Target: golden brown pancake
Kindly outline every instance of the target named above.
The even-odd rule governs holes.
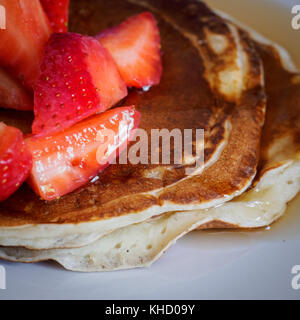
[[[107,271],[137,267],[148,266],[159,258],[176,240],[195,228],[249,228],[266,226],[270,224],[284,213],[287,202],[293,198],[300,190],[300,146],[299,142],[300,126],[300,73],[296,71],[288,71],[283,66],[284,59],[287,55],[282,49],[278,50],[272,45],[255,42],[256,48],[263,60],[265,73],[266,91],[268,98],[266,121],[262,134],[261,157],[258,173],[250,189],[240,196],[216,208],[204,210],[186,212],[168,213],[154,219],[119,229],[84,247],[69,249],[31,250],[20,247],[0,247],[0,256],[6,260],[25,262],[36,262],[50,259],[57,261],[67,269],[75,271]]]
[[[164,71],[161,83],[147,92],[132,90],[122,104],[134,104],[142,115],[141,128],[146,130],[149,134],[151,129],[205,129],[204,172],[186,177],[185,168],[194,164],[178,166],[172,165],[112,165],[99,176],[99,180],[57,200],[50,202],[41,201],[26,184],[8,200],[0,204],[0,245],[21,245],[32,248],[70,247],[85,245],[118,228],[145,220],[168,211],[200,209],[222,204],[243,192],[251,183],[255,175],[259,156],[259,144],[265,112],[265,98],[261,60],[247,34],[217,15],[202,3],[195,0],[176,1],[172,0],[151,1],[97,0],[92,1],[75,0],[71,2],[71,13],[70,26],[72,31],[93,35],[104,29],[119,23],[129,16],[147,10],[152,11],[157,19],[161,33]],[[28,133],[32,120],[32,115],[0,110],[0,120],[18,126]]]

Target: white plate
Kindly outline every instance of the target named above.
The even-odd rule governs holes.
[[[294,265],[300,265],[300,196],[292,202],[283,218],[268,230],[247,233],[243,232],[194,232],[182,239],[164,255],[162,259],[156,263],[149,269],[139,269],[109,273],[94,273],[90,274],[76,273],[65,271],[54,263],[20,264],[0,262],[5,268],[7,277],[6,290],[0,290],[0,299],[253,299],[280,299],[300,299],[300,291],[292,288],[292,280],[294,276],[291,271]],[[300,66],[300,30],[296,31],[291,28],[291,8],[295,1],[283,0],[254,0],[207,0],[208,3],[231,14],[287,48],[291,53],[296,63]]]

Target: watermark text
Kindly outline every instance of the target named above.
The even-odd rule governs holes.
[[[96,140],[100,144],[97,150],[96,158],[99,164],[104,165],[107,163],[112,164],[127,164],[129,163],[134,165],[141,164],[185,166],[185,175],[193,175],[203,168],[204,160],[204,129],[186,129],[182,130],[175,128],[171,130],[165,129],[153,129],[149,132],[143,129],[139,128],[135,130],[135,134],[129,139],[131,128],[129,124],[121,120],[118,134],[113,130],[106,128],[98,132]],[[127,145],[131,142],[130,149]]]
[[[292,28],[295,30],[300,30],[300,5],[295,5],[294,7],[293,5],[291,12],[294,16],[291,21]]]
[[[2,30],[6,29],[6,10],[4,6],[0,5],[0,31],[2,28]]]
[[[5,266],[0,265],[0,290],[2,289],[6,289],[6,271],[4,267]]]
[[[292,267],[291,273],[295,275],[292,279],[291,284],[292,288],[295,290],[299,290],[300,288],[300,265],[296,265]]]

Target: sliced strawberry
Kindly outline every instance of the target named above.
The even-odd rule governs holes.
[[[93,114],[104,111],[118,102],[127,95],[127,88],[112,58],[106,49],[94,38],[73,33],[53,34],[46,47],[43,61],[41,67],[41,74],[34,88],[34,106],[35,118],[32,129],[33,133],[42,136],[52,134],[70,126]]]
[[[57,33],[63,33],[68,31],[68,26],[69,6],[70,0],[40,0],[43,7],[50,21],[53,31]]]
[[[154,16],[149,12],[145,12],[129,18],[118,26],[103,32],[96,36],[103,46],[108,49],[115,60],[122,76],[128,87],[135,87],[140,88],[159,84],[162,72],[162,65],[160,48],[161,48],[159,31]]]
[[[25,111],[33,109],[33,100],[31,94],[23,87],[19,81],[15,79],[7,73],[4,69],[0,68],[0,107],[7,108],[11,108]]]
[[[30,177],[29,183],[35,191],[42,199],[50,201],[71,192],[89,181],[110,164],[123,149],[134,135],[140,120],[140,114],[132,107],[120,107],[89,118],[60,133],[49,137],[39,138],[31,137],[26,140],[28,146],[33,156],[33,166]]]
[[[33,86],[39,74],[39,69],[45,44],[47,41],[51,33],[51,27],[47,17],[42,8],[39,0],[21,1],[23,0],[0,0],[0,5],[4,7],[6,12],[6,29],[0,31],[0,64],[8,68],[10,68],[16,77],[24,80],[24,83],[28,86]]]
[[[15,192],[26,179],[28,176],[31,169],[32,164],[32,160],[31,155],[28,150],[23,139],[23,135],[21,131],[13,127],[7,126],[4,123],[0,122],[0,202],[6,199]]]

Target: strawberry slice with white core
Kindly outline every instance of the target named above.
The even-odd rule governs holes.
[[[24,141],[22,132],[16,128],[6,125],[0,121],[0,202],[6,199],[16,191],[27,178],[31,169],[32,163],[31,155],[27,149]]]
[[[50,201],[69,193],[87,183],[108,166],[127,145],[134,135],[140,120],[140,114],[132,106],[113,109],[101,114],[93,116],[69,128],[64,131],[48,137],[41,138],[31,137],[25,140],[33,157],[33,167],[29,179],[29,183],[33,189],[42,199]]]
[[[141,88],[156,85],[160,82],[162,71],[161,47],[160,36],[155,17],[149,12],[144,12],[144,13],[131,17],[126,20],[118,26],[112,28],[102,32],[95,37],[100,41],[100,42],[111,54],[116,62],[122,77],[126,83],[128,87],[134,87]]]
[[[60,131],[96,113],[102,112],[113,106],[127,95],[127,89],[126,85],[122,79],[114,61],[109,53],[98,41],[91,37],[73,33],[53,34],[46,47],[43,61],[41,67],[41,74],[34,88],[34,107],[35,119],[32,128],[33,134],[40,136],[46,136]]]
[[[6,28],[1,30],[0,31],[0,65],[10,69],[16,78],[22,79],[27,86],[32,87],[39,75],[40,68],[44,47],[52,31],[49,21],[41,5],[39,0],[0,0],[0,5],[5,8],[6,22]]]

